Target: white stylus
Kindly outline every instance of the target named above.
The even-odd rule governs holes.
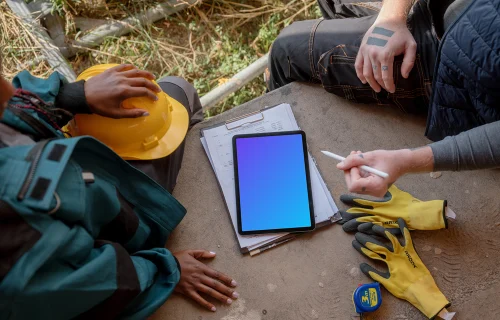
[[[384,172],[368,166],[364,165],[363,164],[360,168],[365,171],[372,173],[379,176],[383,178],[388,178],[389,176],[388,174]],[[345,158],[336,154],[326,151],[321,151],[323,154],[336,160],[341,161],[345,160]]]

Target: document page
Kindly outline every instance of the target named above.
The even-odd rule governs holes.
[[[276,234],[245,236],[237,234],[237,216],[233,161],[232,142],[233,135],[242,134],[287,131],[299,130],[297,123],[293,115],[290,105],[286,104],[281,105],[268,109],[262,112],[239,120],[229,124],[207,129],[203,131],[204,135],[201,139],[202,144],[208,156],[222,190],[239,243],[242,248],[248,247],[249,249],[258,247],[285,235],[287,233]],[[327,189],[311,156],[309,154],[309,161],[312,191],[316,223],[323,222],[331,218],[338,210],[331,195]]]

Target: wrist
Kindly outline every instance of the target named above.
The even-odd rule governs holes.
[[[451,305],[450,303],[444,295],[439,289],[432,276],[429,274],[424,276],[412,284],[408,288],[403,294],[405,299],[421,311],[427,318],[432,319],[443,309]]]
[[[175,256],[173,256],[175,260],[177,267],[179,271],[179,274],[181,274],[181,266],[178,260]]]
[[[406,27],[407,15],[403,13],[397,13],[386,11],[387,12],[381,11],[378,16],[374,23],[374,24],[387,23],[402,25]]]
[[[434,161],[432,149],[428,146],[424,146],[419,148],[398,150],[400,152],[400,156],[403,160],[403,168],[405,173],[431,172],[433,171]]]
[[[88,81],[84,81],[84,87],[83,85],[84,90],[85,100],[87,105],[90,112],[88,113],[95,113],[95,105],[93,97],[88,87]]]
[[[406,25],[407,18],[410,11],[415,1],[416,0],[384,0],[382,7],[379,13],[378,17],[387,20],[391,20],[391,21],[404,23]]]

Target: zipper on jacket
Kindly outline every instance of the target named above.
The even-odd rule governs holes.
[[[47,145],[53,139],[49,139],[38,143],[32,148],[26,157],[27,161],[31,162],[31,164],[27,177],[26,177],[22,186],[17,196],[17,200],[21,201],[24,199],[34,177],[36,170],[38,167],[43,151]]]

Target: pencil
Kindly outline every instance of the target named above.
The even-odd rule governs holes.
[[[360,168],[365,171],[372,173],[383,178],[388,178],[389,176],[388,174],[384,172],[368,166],[364,165],[363,164]],[[345,160],[345,158],[336,154],[332,153],[328,151],[321,151],[323,154],[336,160],[341,161]]]
[[[291,237],[279,242],[274,243],[264,247],[250,251],[250,256],[253,256],[275,247],[279,245],[283,244],[296,238],[296,236],[292,237]]]

